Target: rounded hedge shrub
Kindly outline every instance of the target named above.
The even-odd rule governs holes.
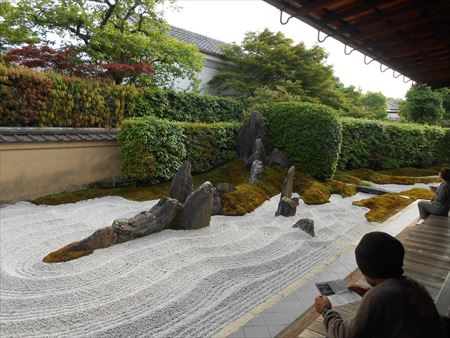
[[[273,146],[283,151],[299,171],[313,176],[319,178],[328,178],[332,177],[335,171],[339,155],[342,136],[340,123],[337,117],[337,112],[330,107],[318,104],[294,102],[287,102],[273,104],[264,114],[266,120],[268,124],[268,132],[269,140]]]

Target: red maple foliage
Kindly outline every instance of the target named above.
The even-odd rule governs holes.
[[[11,50],[4,57],[4,61],[44,71],[51,70],[64,75],[70,75],[89,78],[106,78],[111,79],[117,84],[121,84],[126,77],[132,79],[141,74],[153,75],[154,70],[151,64],[144,61],[132,63],[120,63],[116,62],[104,63],[92,63],[82,58],[79,51],[70,48],[62,49],[54,49],[46,45],[38,47],[33,45]]]

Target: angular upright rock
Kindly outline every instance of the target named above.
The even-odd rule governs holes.
[[[252,154],[252,150],[256,139],[260,139],[265,145],[267,141],[266,138],[265,125],[262,116],[258,111],[253,112],[249,121],[243,126],[239,132],[238,137],[238,144],[237,149],[238,159],[245,160],[249,158]]]
[[[177,173],[172,180],[171,185],[169,197],[176,199],[180,202],[184,203],[187,197],[192,193],[193,189],[193,178],[191,174],[191,165],[190,161],[185,161],[180,168]]]
[[[148,235],[152,233],[158,232],[164,229],[172,227],[174,221],[181,210],[182,206],[178,200],[166,197],[163,197],[155,206],[148,211],[144,211],[129,219],[118,219],[114,221],[112,226],[117,235],[117,242],[120,243],[130,240]]]
[[[196,190],[189,195],[185,202],[183,210],[177,220],[177,225],[181,226],[184,229],[196,229],[205,227],[210,224],[210,219],[212,214],[213,192],[213,185],[209,182],[205,182]]]
[[[245,161],[245,166],[246,164],[247,168],[251,168],[253,161],[257,160],[262,162],[265,163],[266,159],[265,149],[262,140],[258,138],[259,139],[256,139],[253,147],[251,156]]]
[[[292,198],[293,187],[293,183],[295,172],[295,167],[291,166],[283,182],[283,188],[277,210],[275,216],[281,215],[287,217],[294,216],[296,212],[296,208],[299,202],[293,199]]]
[[[293,166],[292,165],[289,169],[287,174],[284,180],[283,179],[283,184],[282,197],[286,197],[290,198],[292,197],[293,189],[293,184],[295,172],[295,167]]]
[[[252,164],[250,172],[249,181],[252,184],[256,182],[256,181],[262,177],[264,170],[263,164],[261,161],[255,160],[254,160]]]

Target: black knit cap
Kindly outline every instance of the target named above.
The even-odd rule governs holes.
[[[405,251],[401,242],[390,235],[382,232],[372,232],[364,235],[355,250],[356,261],[359,268],[363,274],[373,278],[391,278],[403,276],[403,270],[402,268]]]

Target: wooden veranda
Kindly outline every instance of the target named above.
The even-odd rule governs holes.
[[[403,244],[405,248],[405,257],[404,266],[405,274],[415,279],[424,285],[434,300],[439,310],[446,312],[445,315],[450,315],[449,300],[450,278],[450,221],[449,217],[431,216],[421,225],[412,224],[400,233],[397,237]],[[283,338],[299,337],[306,338],[326,337],[322,317],[317,314],[312,306],[305,314],[300,317],[284,330],[276,337]],[[359,270],[357,270],[346,278],[347,283],[351,284],[355,283],[364,287],[368,286]],[[358,307],[358,303],[355,303],[335,308],[345,318],[353,315]]]

